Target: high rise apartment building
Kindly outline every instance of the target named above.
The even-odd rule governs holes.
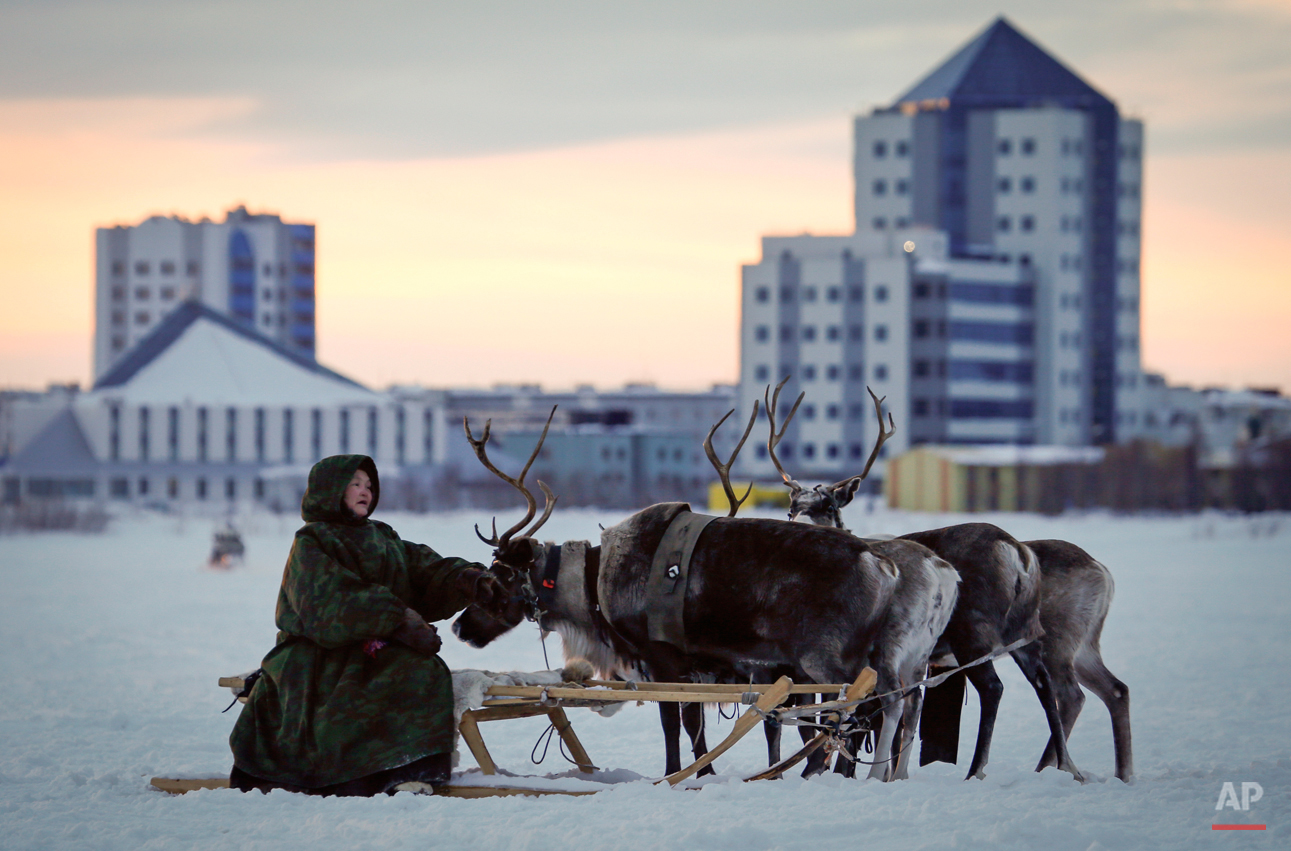
[[[228,211],[223,222],[154,216],[137,225],[97,229],[96,236],[96,272],[94,370],[96,382],[182,303],[195,300],[297,353],[313,360],[315,349],[315,226],[286,223],[277,215],[248,213],[244,206]]]
[[[740,390],[747,406],[769,382],[791,373],[808,398],[784,446],[804,465],[830,476],[867,456],[874,426],[863,386],[887,396],[902,427],[887,449],[896,452],[909,442],[1095,444],[1125,439],[1140,432],[1139,273],[1143,128],[1140,122],[1121,118],[1114,104],[1000,18],[895,102],[854,120],[854,234],[849,237],[764,237],[762,262],[744,268]],[[751,459],[753,475],[764,473],[765,460]]]

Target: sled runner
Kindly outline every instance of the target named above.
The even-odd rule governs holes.
[[[833,710],[834,716],[851,709],[872,691],[876,677],[867,667],[850,686],[834,684],[795,684],[786,676],[771,684],[730,685],[726,684],[629,682],[592,680],[556,685],[494,685],[485,690],[482,706],[462,710],[458,726],[459,733],[476,760],[482,775],[502,778],[479,729],[482,722],[546,715],[581,773],[590,774],[597,770],[574,732],[564,708],[604,709],[618,704],[656,702],[736,704],[750,706],[737,720],[726,738],[689,766],[655,782],[674,786],[690,778],[727,751],[784,702],[790,694],[843,695],[841,700],[793,711],[797,715]],[[597,790],[528,788],[522,785],[468,785],[452,782],[436,787],[418,783],[403,784],[395,789],[452,797],[482,797],[555,794],[578,795],[592,794]],[[228,777],[188,778],[153,777],[150,784],[164,793],[179,794],[201,789],[229,788]],[[829,734],[822,732],[799,753],[771,769],[747,780],[775,777],[824,742]],[[241,677],[222,677],[219,686],[241,691],[245,683]],[[516,780],[535,780],[513,775]]]

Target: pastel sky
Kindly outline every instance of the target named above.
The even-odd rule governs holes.
[[[90,381],[94,229],[165,213],[218,218],[237,203],[318,225],[319,360],[374,387],[407,381],[439,386],[536,381],[552,387],[648,381],[685,389],[732,381],[736,376],[739,264],[757,260],[762,234],[851,231],[850,118],[891,100],[1001,14],[1147,125],[1143,266],[1144,363],[1180,384],[1291,385],[1291,0],[1174,0],[822,2],[366,2],[0,0],[0,386],[39,387],[50,381]]]

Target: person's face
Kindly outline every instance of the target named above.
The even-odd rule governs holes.
[[[373,498],[371,481],[369,476],[364,470],[360,469],[354,475],[344,492],[344,504],[359,517],[366,517],[369,513]]]

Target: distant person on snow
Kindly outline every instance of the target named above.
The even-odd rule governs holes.
[[[427,546],[403,541],[389,525],[369,519],[379,500],[379,479],[373,459],[359,454],[323,458],[311,470],[301,512],[306,524],[297,533],[284,573],[276,610],[277,644],[267,655],[229,739],[235,760],[230,785],[241,790],[281,788],[320,795],[372,796],[407,781],[445,783],[451,770],[453,703],[450,671],[437,655],[442,643],[430,621],[444,620],[475,602],[490,611],[505,603],[505,593],[498,580],[479,565],[457,558],[444,558]]]

